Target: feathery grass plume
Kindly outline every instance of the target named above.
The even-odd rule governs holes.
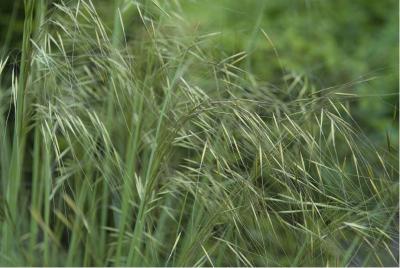
[[[182,19],[180,2],[138,1],[116,1],[112,27],[105,23],[91,0],[81,0],[74,3],[60,1],[48,6],[44,0],[35,7],[26,0],[27,15],[20,75],[1,97],[2,116],[16,103],[16,139],[26,139],[25,161],[15,145],[7,145],[6,131],[2,133],[1,146],[13,148],[1,160],[1,176],[0,221],[3,225],[0,249],[0,265],[99,266],[253,266],[398,265],[398,153],[375,147],[365,136],[353,118],[349,103],[359,97],[352,88],[357,81],[331,88],[319,89],[306,77],[286,72],[284,87],[274,86],[253,76],[238,66],[247,57],[244,51],[225,58],[210,48],[208,40],[217,34],[201,35],[190,33],[190,26]],[[138,17],[132,37],[124,23],[127,13]],[[11,161],[10,169],[19,180],[8,180],[4,172],[6,161]],[[5,117],[0,120],[1,129],[11,131]],[[37,29],[32,35],[34,9]],[[1,72],[6,61],[0,61]]]

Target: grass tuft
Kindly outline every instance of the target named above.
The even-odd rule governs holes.
[[[307,76],[291,73],[283,68],[282,86],[271,84],[252,76],[246,50],[225,57],[210,47],[209,42],[217,33],[205,35],[189,34],[179,2],[139,1],[116,1],[112,27],[105,23],[91,0],[48,4],[44,1],[24,1],[25,18],[19,70],[8,71],[6,57],[0,60],[0,77],[12,77],[12,83],[3,82],[0,98],[1,126],[0,265],[62,266],[343,266],[398,265],[398,147],[393,142],[388,149],[375,146],[367,137],[353,116],[350,104],[361,98],[353,87],[366,79],[328,88],[317,88]],[[124,23],[133,13],[138,19],[134,37],[130,36]],[[274,45],[266,32],[257,26],[252,34],[267,38],[266,46]]]

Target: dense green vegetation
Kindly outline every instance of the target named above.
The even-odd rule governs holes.
[[[154,0],[74,1],[1,1],[0,103],[0,266],[71,266],[397,266],[399,261],[398,114],[398,11],[397,1],[284,1],[158,1]]]

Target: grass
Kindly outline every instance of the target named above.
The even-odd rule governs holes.
[[[394,142],[386,148],[372,143],[353,117],[352,105],[362,98],[354,88],[358,83],[366,83],[370,77],[327,88],[319,88],[311,83],[306,75],[295,75],[282,67],[281,84],[273,85],[254,76],[249,69],[240,67],[242,62],[249,66],[248,55],[244,50],[225,57],[210,45],[218,33],[195,34],[183,18],[183,7],[177,2],[139,1],[114,1],[113,24],[107,25],[91,0],[50,4],[44,1],[24,1],[25,15],[21,56],[17,70],[10,65],[6,56],[0,61],[1,78],[0,119],[1,135],[0,264],[11,266],[345,266],[398,266],[398,148]],[[273,48],[279,62],[278,52],[264,29],[255,26],[252,35],[264,38],[265,45]],[[139,19],[135,29],[127,28],[123,23],[132,16]],[[129,38],[128,31],[134,31],[134,37]]]

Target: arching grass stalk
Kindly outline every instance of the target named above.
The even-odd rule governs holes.
[[[46,169],[45,163],[51,158],[46,154],[49,153],[50,148],[45,149],[43,138],[43,134],[41,131],[41,122],[36,122],[33,133],[34,137],[33,144],[32,178],[32,189],[30,211],[40,212],[44,200],[47,203],[43,198],[44,176],[42,176],[44,167]],[[34,34],[35,39],[38,40],[45,17],[45,13],[47,12],[47,0],[36,0],[36,7],[35,18],[36,28]],[[37,221],[32,217],[30,221],[30,232],[29,255],[31,265],[35,266],[35,248],[37,244],[38,232],[39,227]],[[40,77],[39,65],[37,64],[32,67],[34,71],[32,75],[34,77]],[[40,94],[30,101],[39,103],[42,99],[42,94]],[[45,246],[45,257],[48,263],[48,257],[49,246]],[[40,40],[39,45],[43,45],[44,40]],[[46,157],[46,161],[43,161],[42,156]],[[44,87],[45,85],[41,83],[39,86]],[[47,182],[48,185],[51,182]],[[47,179],[52,179],[47,177]],[[49,168],[48,164],[47,168]],[[47,214],[49,214],[48,210]],[[46,238],[47,234],[45,234]]]
[[[3,230],[3,246],[6,247],[6,251],[13,255],[13,246],[17,240],[13,238],[16,235],[15,230],[19,230],[18,226],[19,224],[18,217],[18,200],[21,181],[22,176],[22,172],[26,134],[25,128],[26,124],[24,113],[25,109],[25,100],[28,78],[29,78],[32,48],[30,39],[32,35],[34,21],[33,21],[35,2],[36,1],[24,0],[25,17],[19,71],[18,80],[18,84],[14,86],[15,123],[14,128],[13,144],[6,194],[6,200],[10,209],[10,216],[17,226],[10,226],[10,224],[5,224]]]
[[[113,59],[114,50],[118,50],[120,46],[123,35],[123,30],[122,19],[120,10],[124,1],[125,0],[114,0],[114,12],[113,29],[111,39],[111,50],[113,54],[111,56]],[[115,94],[118,94],[112,81],[112,78],[116,75],[114,67],[108,75],[109,75],[108,93],[106,117],[106,126],[110,134],[112,131],[112,125],[115,113],[114,110],[114,106]],[[110,196],[109,195],[109,185],[107,185],[107,180],[105,180],[103,190],[102,197],[101,220],[100,225],[101,223],[100,229],[106,226],[107,219],[108,213]],[[121,238],[124,231],[125,223],[123,219],[121,221],[120,216],[124,217],[126,214],[119,215],[115,215],[114,211],[114,220],[119,224],[119,228],[120,236]],[[100,241],[102,242],[101,247],[104,247],[106,243],[106,232],[103,228],[101,231]],[[121,250],[121,240],[117,245],[117,256],[120,256]],[[129,184],[125,184],[123,189],[124,191],[129,190]],[[111,199],[114,203],[119,198],[111,195]],[[106,173],[111,174],[110,167],[106,167]],[[105,255],[106,248],[102,248],[102,253]],[[125,196],[122,196],[123,203]],[[120,257],[116,258],[116,260],[119,261]]]
[[[165,146],[164,142],[170,142],[164,138],[165,132],[163,124],[167,117],[166,114],[167,108],[170,104],[170,99],[173,94],[173,90],[177,83],[187,68],[187,62],[183,62],[186,58],[184,53],[180,61],[174,76],[171,81],[167,76],[166,81],[166,90],[159,115],[153,146],[147,163],[145,176],[144,179],[144,192],[140,202],[139,209],[135,221],[135,225],[133,235],[131,242],[127,261],[127,265],[140,266],[144,262],[140,262],[141,254],[141,241],[144,234],[144,230],[146,215],[146,211],[148,207],[148,203],[152,194],[157,178],[157,171],[160,167],[161,162],[164,156],[165,156],[161,149]]]

